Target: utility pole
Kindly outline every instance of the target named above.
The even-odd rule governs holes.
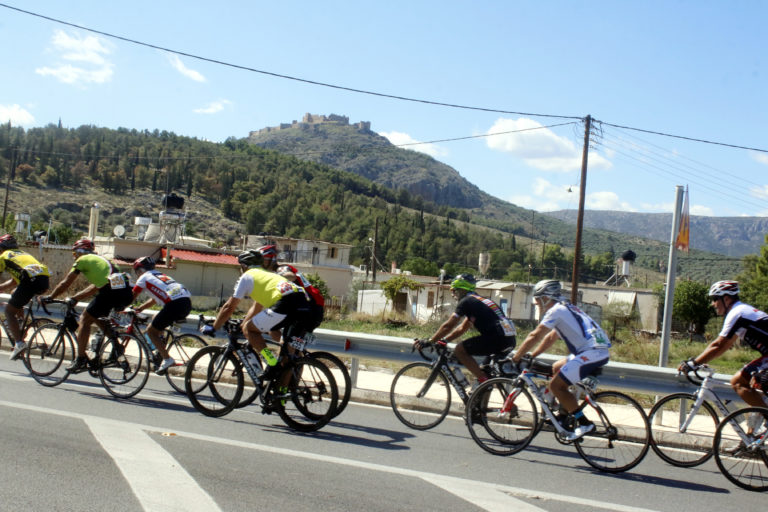
[[[581,247],[583,224],[585,196],[588,156],[589,145],[591,125],[591,115],[587,115],[585,119],[585,128],[580,185],[579,206],[577,220],[577,227],[574,254],[571,297],[571,303],[576,305],[578,296],[578,281],[581,251]]]
[[[8,201],[11,178],[12,173],[16,166],[17,152],[17,148],[13,146],[12,151],[11,162],[9,166],[7,175],[5,195],[4,204],[3,208],[1,225],[4,231],[7,209]]]
[[[372,273],[372,277],[374,284],[376,281],[376,255],[375,257],[376,251],[377,242],[378,228],[379,218],[377,217],[375,221],[375,225],[374,236],[372,242],[371,261]]]

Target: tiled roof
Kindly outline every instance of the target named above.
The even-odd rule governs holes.
[[[237,257],[233,255],[203,252],[173,248],[171,251],[171,259],[176,260],[207,263],[211,263],[231,265],[238,265]],[[166,256],[166,249],[162,248],[162,254],[165,259]]]

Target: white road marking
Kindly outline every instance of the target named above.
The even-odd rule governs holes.
[[[6,401],[0,401],[1,406],[66,417],[80,419],[88,423],[110,422],[119,423],[124,430],[155,431],[172,430],[179,436],[211,443],[215,443],[239,448],[272,453],[292,457],[405,476],[411,478],[419,478],[444,488],[448,485],[450,491],[461,490],[456,495],[488,511],[508,510],[510,505],[509,497],[514,496],[522,498],[548,500],[575,504],[596,510],[607,510],[619,512],[654,512],[650,509],[623,505],[559,494],[544,492],[498,484],[460,478],[361,461],[299,451],[254,443],[228,439],[165,428],[128,422],[118,422],[94,416]],[[527,503],[518,501],[515,506],[528,511],[537,510]],[[478,496],[483,498],[483,502],[477,503]],[[529,508],[522,508],[523,504]]]
[[[445,490],[489,512],[508,512],[512,509],[516,512],[546,512],[545,509],[540,508],[498,490],[489,485],[479,486],[477,482],[464,479],[445,476],[430,476],[424,480]]]

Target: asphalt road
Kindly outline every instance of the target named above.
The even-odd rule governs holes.
[[[413,431],[399,423],[389,408],[352,403],[341,416],[317,433],[299,434],[287,429],[277,415],[262,415],[256,405],[215,420],[200,415],[160,377],[151,378],[147,388],[134,399],[122,401],[111,398],[95,379],[82,375],[55,388],[44,388],[27,376],[22,364],[7,361],[7,351],[0,353],[0,441],[3,447],[3,462],[0,466],[0,511],[58,510],[131,511],[140,510],[221,511],[256,510],[328,511],[454,510],[525,511],[612,511],[755,510],[764,506],[765,496],[735,488],[719,472],[713,461],[694,469],[678,469],[661,462],[652,452],[632,471],[618,475],[601,474],[588,467],[572,447],[557,444],[550,433],[541,433],[529,448],[514,457],[495,457],[475,446],[461,420],[449,419],[429,432]]]

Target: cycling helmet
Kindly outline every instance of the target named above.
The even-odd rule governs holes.
[[[5,234],[7,235],[0,236],[0,249],[6,250],[9,249],[14,249],[18,248],[18,243],[14,236],[10,234]]]
[[[738,282],[734,281],[723,280],[714,283],[710,288],[708,294],[709,298],[711,299],[724,296],[726,295],[737,296],[739,295],[739,287]]]
[[[82,238],[74,243],[72,247],[72,251],[79,252],[79,253],[86,252],[92,252],[96,249],[92,241],[86,238]]]
[[[298,274],[298,270],[294,267],[291,265],[286,264],[282,265],[277,268],[276,273],[282,276],[286,274],[291,273],[297,276]]]
[[[266,259],[276,259],[278,253],[277,249],[275,245],[264,245],[256,250]]]
[[[464,290],[471,292],[475,290],[476,286],[476,281],[473,275],[469,274],[460,274],[451,281],[450,287],[451,290],[459,289]]]
[[[533,295],[534,299],[544,297],[548,297],[557,300],[562,299],[562,288],[560,282],[557,280],[541,280],[534,285]]]
[[[151,256],[145,256],[136,259],[133,263],[133,269],[137,270],[141,268],[145,270],[153,270],[156,264],[154,260]]]
[[[252,267],[262,265],[263,261],[263,257],[261,253],[257,250],[250,250],[241,253],[238,257],[238,263],[243,266],[248,267]]]

